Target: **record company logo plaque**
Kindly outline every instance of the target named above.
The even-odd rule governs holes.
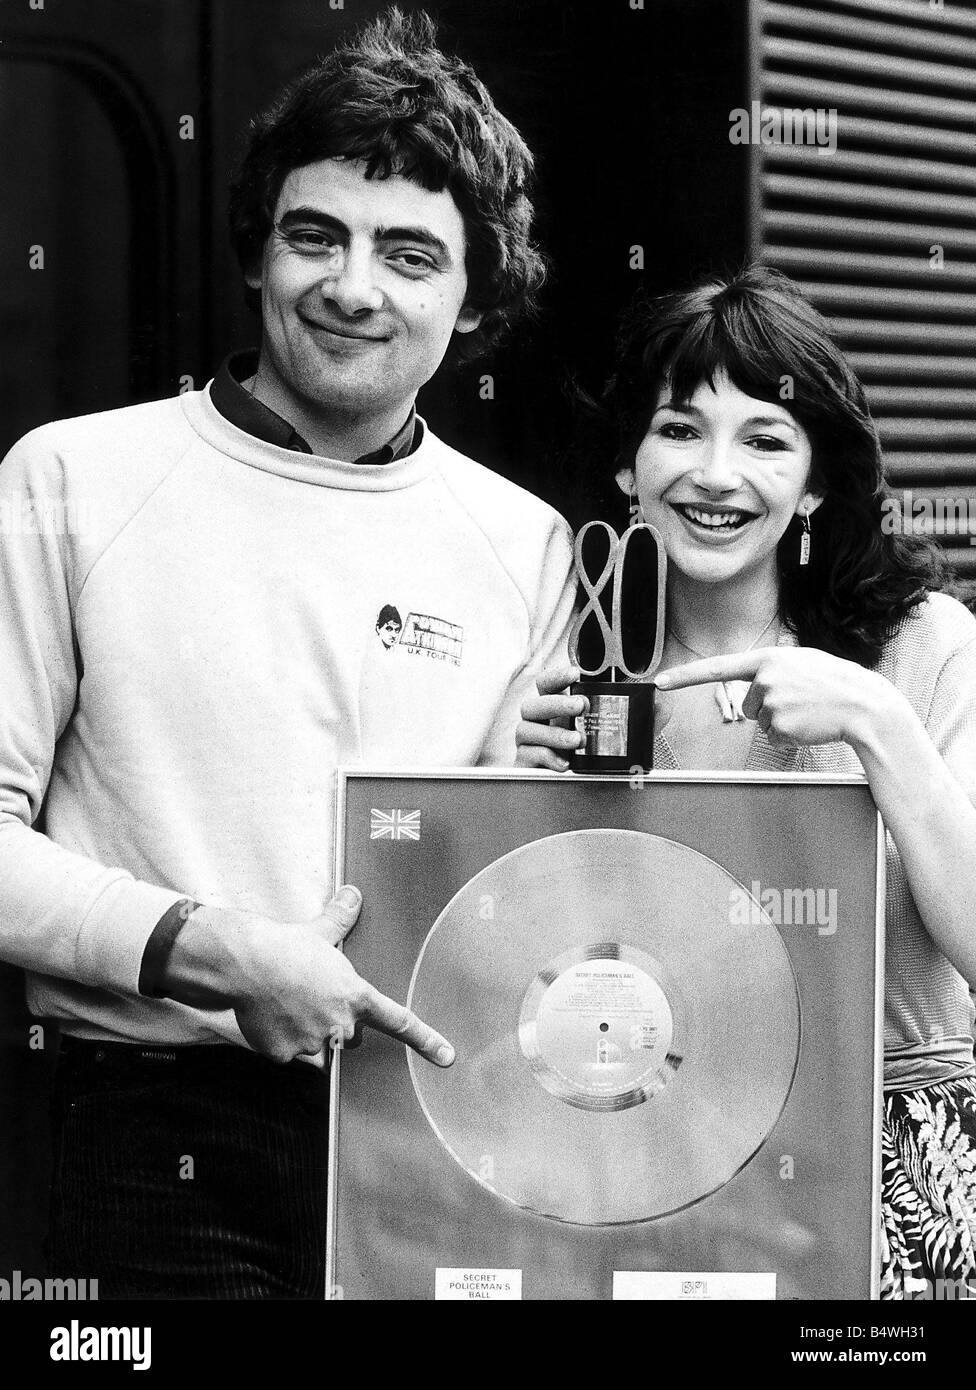
[[[655,962],[635,948],[609,941],[565,952],[534,978],[527,991],[519,1019],[519,1045],[540,1085],[572,1106],[594,1111],[621,1110],[640,1103],[663,1088],[681,1060],[671,1049],[674,1021],[668,998],[655,977]]]

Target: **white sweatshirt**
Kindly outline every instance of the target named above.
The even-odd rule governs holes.
[[[317,916],[332,891],[334,773],[338,764],[427,765],[512,764],[520,703],[544,665],[564,657],[573,598],[570,533],[563,519],[536,498],[449,448],[427,431],[414,454],[382,466],[347,464],[273,447],[243,432],[217,412],[206,389],[163,402],[54,423],[26,435],[0,467],[0,958],[27,968],[29,1006],[82,1037],[165,1042],[243,1041],[231,1012],[205,1012],[137,995],[143,950],[157,920],[180,896],[294,922]],[[394,646],[382,644],[376,621],[389,604],[403,623]]]

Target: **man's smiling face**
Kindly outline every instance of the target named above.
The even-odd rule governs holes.
[[[329,159],[290,171],[283,183],[260,267],[247,276],[249,284],[261,290],[263,330],[259,378],[270,401],[287,418],[329,418],[387,423],[391,434],[406,418],[417,391],[439,366],[454,331],[468,332],[477,327],[481,316],[466,308],[465,233],[461,215],[449,191],[432,192],[405,178],[366,179],[362,162]]]

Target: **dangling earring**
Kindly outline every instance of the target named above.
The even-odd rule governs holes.
[[[800,566],[805,566],[809,564],[811,545],[811,531],[808,511],[803,511],[803,528],[800,541],[800,549],[799,562]]]
[[[630,520],[629,524],[632,527],[645,522],[642,506],[639,501],[636,492],[631,492],[630,497],[629,514]]]

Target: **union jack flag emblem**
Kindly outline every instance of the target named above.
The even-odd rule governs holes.
[[[371,812],[370,825],[370,840],[382,839],[419,841],[421,832],[421,810],[410,811],[396,810],[384,811],[373,808]]]

